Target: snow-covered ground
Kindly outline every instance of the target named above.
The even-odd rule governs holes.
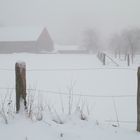
[[[22,116],[17,116],[16,121],[10,124],[6,125],[0,125],[0,139],[5,140],[47,140],[45,139],[54,140],[102,140],[139,140],[140,136],[139,132],[127,130],[122,128],[118,128],[112,127],[108,125],[100,125],[102,124],[97,125],[94,121],[81,121],[77,119],[76,120],[76,115],[72,121],[72,119],[67,122],[69,123],[61,124],[57,124],[51,121],[46,122],[44,121],[37,122],[33,122],[24,118],[20,117]]]
[[[12,140],[26,139],[33,140],[37,140],[41,138],[42,140],[49,139],[53,140],[56,139],[64,139],[68,140],[73,139],[77,140],[94,139],[102,140],[105,139],[115,140],[122,139],[139,139],[140,135],[136,132],[136,104],[137,82],[137,68],[139,64],[137,63],[129,67],[127,67],[123,61],[114,60],[121,64],[118,68],[110,61],[107,62],[107,66],[102,66],[102,65],[95,55],[70,55],[48,54],[21,54],[6,54],[0,55],[0,91],[1,95],[5,94],[9,91],[4,88],[10,88],[14,96],[15,91],[11,88],[15,88],[15,62],[22,61],[26,62],[27,72],[27,89],[36,89],[36,91],[32,90],[27,90],[27,93],[31,92],[39,95],[41,102],[51,108],[57,117],[56,121],[58,118],[62,120],[64,124],[57,124],[49,118],[46,111],[42,122],[31,121],[26,118],[17,115],[14,120],[11,120],[7,126],[1,120],[0,129],[0,139],[8,140],[12,138]],[[74,117],[76,108],[80,106],[80,111],[85,115],[87,120],[83,121]],[[120,125],[120,127],[115,128],[111,125]],[[73,114],[68,117],[65,117],[68,113]],[[119,124],[111,121],[116,121],[119,120]],[[139,56],[137,56],[136,63],[139,60]],[[17,131],[20,133],[16,136]],[[21,128],[21,131],[17,130]]]

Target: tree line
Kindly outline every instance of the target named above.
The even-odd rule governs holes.
[[[132,29],[127,29],[123,30],[119,33],[117,35],[117,33],[113,35],[112,36],[109,40],[108,50],[114,53],[115,57],[122,55],[122,54],[126,56],[129,54],[132,60],[133,61],[135,54],[140,53],[140,28],[134,28]],[[104,49],[101,45],[98,33],[93,29],[88,29],[83,32],[82,39],[80,46],[81,48],[86,49],[90,52],[95,53],[98,51],[101,51],[99,50]]]

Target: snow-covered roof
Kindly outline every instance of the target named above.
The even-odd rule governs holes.
[[[68,50],[66,51],[73,50],[79,50],[79,46],[75,45],[61,45],[55,44],[55,49],[58,50]]]
[[[5,41],[3,42],[10,41],[33,41],[37,40],[44,28],[42,27],[4,27],[0,28],[0,42]]]

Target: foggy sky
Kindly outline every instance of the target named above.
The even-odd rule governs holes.
[[[10,26],[8,25],[17,26],[46,26],[50,33],[53,39],[56,43],[71,44],[76,44],[82,30],[87,28],[92,27],[98,31],[103,38],[108,38],[111,33],[118,32],[124,28],[130,28],[135,26],[140,28],[140,0],[0,0],[0,26]]]

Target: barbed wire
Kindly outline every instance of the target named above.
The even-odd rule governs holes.
[[[73,93],[70,95],[75,96],[88,97],[103,98],[121,98],[132,97],[136,97],[136,95],[134,94],[128,94],[114,95],[108,95],[94,94],[89,94],[90,93],[84,92],[75,93],[77,92]],[[68,96],[71,94],[67,92],[54,91],[52,90],[46,90],[36,89],[28,88],[27,91],[34,91],[40,93],[49,93],[53,94],[62,95]],[[13,88],[0,87],[0,90],[15,90],[17,89]],[[82,93],[87,93],[87,94],[80,94]],[[91,93],[93,93],[92,91]]]
[[[84,97],[88,97],[93,98],[91,97],[98,98],[111,98],[113,100],[115,98],[122,98],[126,97],[124,98],[131,97],[135,97],[137,96],[133,94],[121,95],[100,95],[90,94],[86,94],[72,93],[71,96],[77,96]],[[41,93],[49,93],[58,95],[62,95],[69,96],[70,94],[71,93],[63,92],[48,90],[44,90],[29,88],[27,88],[27,92],[34,91],[39,93],[43,92]],[[115,120],[105,120],[104,122],[112,123],[116,123],[120,124],[118,125],[119,127],[122,123],[129,124],[134,124],[138,123],[135,121],[131,121],[125,120],[126,121],[122,120],[119,120],[117,116],[117,118],[116,122]],[[5,87],[0,87],[0,90],[17,90],[13,87],[7,87],[9,88]],[[116,114],[118,116],[118,112],[115,104],[115,109],[114,107]]]
[[[109,98],[116,97],[120,98],[121,97],[135,97],[137,96],[133,94],[125,95],[106,95],[92,94],[81,94],[79,93],[83,93],[85,92],[80,92],[78,93],[72,93],[72,96],[79,96],[83,97],[81,96],[86,97],[91,97],[104,98]],[[64,95],[69,95],[69,93],[65,92],[54,91],[50,90],[37,90],[38,92],[42,92],[55,94]]]
[[[27,69],[27,71],[86,71],[99,70],[128,70],[137,71],[137,69],[131,68],[101,68],[95,67],[97,68],[61,68],[47,69]]]
[[[105,67],[95,67],[91,68],[49,68],[35,69],[29,69],[25,70],[27,71],[31,72],[29,71],[33,72],[37,71],[35,72],[42,71],[40,72],[44,71],[42,72],[49,71],[85,71],[100,70],[125,70],[136,71],[138,70],[134,68],[118,67],[120,68],[116,67],[107,67],[109,68]],[[0,67],[0,71],[15,71],[15,69],[1,68]]]

